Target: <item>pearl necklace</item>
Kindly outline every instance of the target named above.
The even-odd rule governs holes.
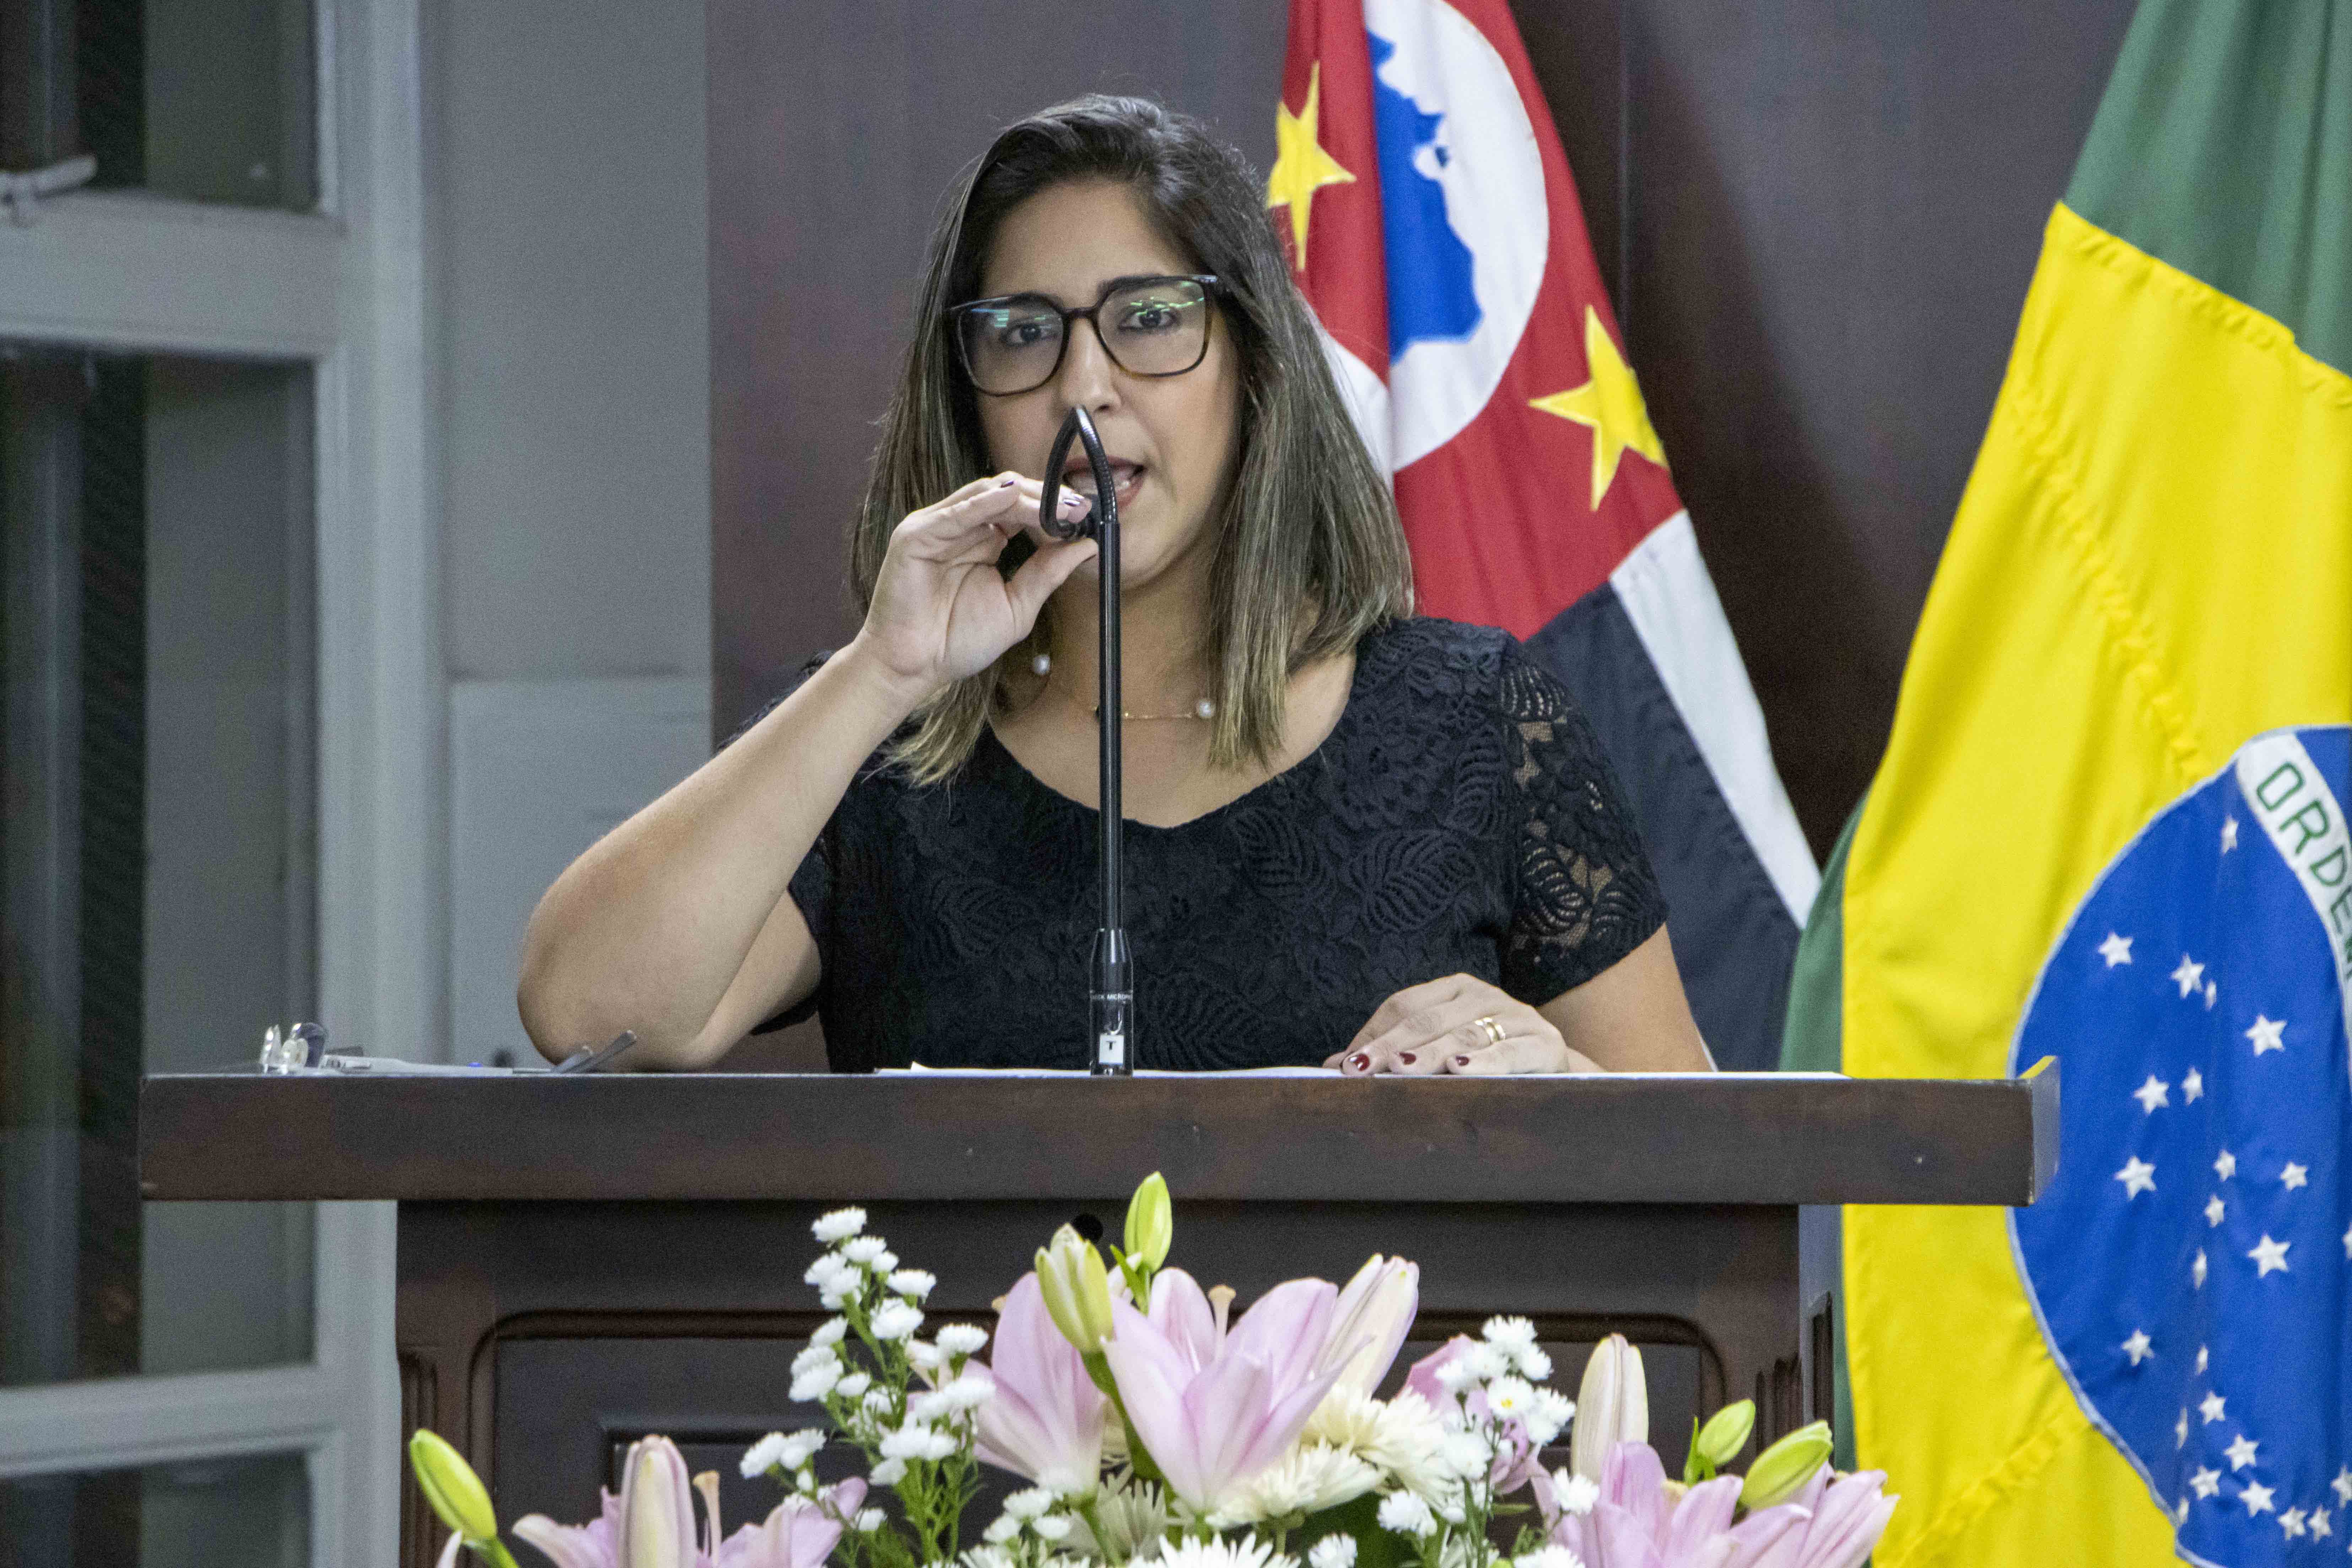
[[[1119,712],[1122,721],[1207,721],[1213,719],[1216,711],[1214,702],[1203,696],[1196,701],[1189,711],[1154,714],[1132,712],[1122,708]],[[1033,671],[1042,679],[1048,678],[1052,667],[1051,655],[1040,653],[1032,661]],[[1088,717],[1099,719],[1100,708],[1098,702],[1088,706]]]

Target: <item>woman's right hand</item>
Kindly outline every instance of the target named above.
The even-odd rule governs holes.
[[[1040,481],[1006,472],[970,483],[933,505],[912,512],[894,530],[858,641],[878,667],[917,703],[951,682],[984,669],[1028,635],[1048,597],[1097,552],[1093,540],[1052,541],[1037,526]],[[1039,548],[1008,580],[996,565],[1012,537],[1025,531]],[[1060,505],[1066,516],[1082,516],[1088,503],[1084,496],[1065,489]]]

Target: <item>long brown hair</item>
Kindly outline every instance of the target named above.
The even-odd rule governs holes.
[[[1200,122],[1144,99],[1092,95],[1039,112],[1006,129],[961,175],[929,244],[911,342],[882,430],[851,542],[852,580],[861,611],[869,606],[893,529],[905,516],[991,470],[974,394],[959,367],[945,315],[950,306],[976,296],[989,247],[1003,217],[1028,197],[1061,182],[1102,180],[1128,186],[1163,236],[1223,283],[1216,306],[1237,356],[1241,405],[1235,471],[1211,526],[1214,541],[1203,648],[1214,703],[1210,755],[1215,766],[1272,761],[1281,743],[1288,677],[1412,609],[1410,560],[1390,489],[1359,439],[1265,210],[1260,180],[1239,153],[1218,142]],[[989,715],[1011,702],[1005,678],[1037,651],[1024,643],[988,669],[954,683],[927,703],[892,753],[919,784],[946,779],[968,761]],[[1003,566],[1009,573],[1024,552],[1017,540]]]

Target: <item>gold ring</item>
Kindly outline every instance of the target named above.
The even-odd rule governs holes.
[[[1506,1037],[1506,1032],[1500,1024],[1491,1016],[1482,1016],[1475,1020],[1475,1025],[1484,1032],[1490,1046],[1502,1044]]]

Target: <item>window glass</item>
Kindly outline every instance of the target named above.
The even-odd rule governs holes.
[[[0,1481],[0,1565],[52,1568],[301,1568],[310,1563],[310,1487],[300,1455],[265,1455],[175,1463],[142,1468],[47,1475]]]
[[[20,0],[0,8],[0,166],[22,170],[88,153],[98,160],[94,189],[138,189],[203,202],[307,210],[317,204],[317,53],[310,0]]]
[[[310,376],[307,368],[0,348],[0,640],[7,675],[0,703],[0,1385],[238,1368],[309,1360],[312,1343],[312,1210],[306,1205],[142,1204],[135,1164],[136,1100],[141,1075],[250,1062],[264,1027],[311,1016],[314,1005],[314,599]]]

